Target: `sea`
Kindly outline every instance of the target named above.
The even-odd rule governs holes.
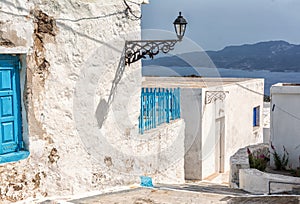
[[[268,70],[243,70],[237,69],[215,68],[203,68],[181,67],[171,67],[149,66],[144,66],[142,70],[142,76],[158,76],[162,77],[181,76],[191,76],[214,77],[222,77],[245,78],[264,78],[265,82],[265,95],[270,95],[270,87],[277,83],[296,83],[300,84],[300,72],[272,72]]]

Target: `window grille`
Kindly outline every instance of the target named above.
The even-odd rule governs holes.
[[[153,129],[160,125],[164,123],[168,123],[172,120],[176,120],[176,119],[180,118],[180,88],[169,89],[167,88],[142,88],[141,93],[141,105],[139,121],[139,130],[140,134],[143,134],[145,130]]]

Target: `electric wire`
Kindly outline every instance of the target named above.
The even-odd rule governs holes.
[[[300,117],[296,116],[295,114],[291,113],[288,111],[287,111],[281,107],[276,104],[275,106],[275,110],[276,108],[292,117],[300,121]],[[236,83],[238,86],[249,91],[262,96],[266,96],[265,95],[261,93],[254,90],[248,88],[238,83]]]
[[[127,2],[127,1],[133,3],[137,4],[137,3],[127,0],[123,0],[124,3],[126,7],[126,11],[125,9],[126,14],[128,14],[128,12],[134,17],[136,18],[132,19],[130,20],[140,20],[142,18],[142,14],[139,16],[135,15],[132,9]]]
[[[300,121],[300,117],[297,116],[292,113],[289,112],[285,110],[277,105],[274,107],[276,108],[283,112],[296,119]]]
[[[60,18],[54,19],[57,21],[61,21],[78,22],[86,20],[95,20],[103,18],[110,17],[115,15],[119,15],[124,14],[126,15],[128,19],[133,20],[139,20],[142,18],[142,14],[139,16],[137,16],[127,2],[138,5],[140,6],[141,4],[128,0],[123,0],[124,3],[126,8],[122,11],[112,13],[105,15],[96,16],[88,17],[84,17],[76,19]],[[34,19],[28,14],[17,14],[12,12],[1,10],[0,11],[2,13],[6,13],[4,14],[11,15],[17,17],[24,17]],[[5,0],[1,0],[3,1],[2,3],[6,4],[15,8],[19,10],[25,11],[29,13],[31,12],[28,9],[18,6],[15,5],[10,2],[9,2]],[[132,18],[128,15],[130,14],[135,18]]]
[[[139,6],[142,4],[140,3],[139,3],[129,0],[125,0],[128,2],[135,4]]]
[[[262,93],[254,90],[246,87],[238,83],[234,83],[237,85],[242,88],[247,90],[253,93],[263,96],[264,96],[266,95]]]
[[[77,19],[73,19],[61,18],[57,18],[56,21],[67,21],[74,22],[78,22],[86,20],[94,20],[104,18],[109,17],[120,14],[125,14],[125,12],[123,11],[119,11],[121,12],[117,12],[105,15],[99,16],[89,17],[85,17]]]

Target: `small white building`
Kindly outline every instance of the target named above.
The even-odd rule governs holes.
[[[300,166],[300,160],[299,162],[300,154],[300,91],[300,84],[277,83],[271,87],[271,122],[270,126],[271,132],[271,136],[270,140],[278,153],[282,156],[283,154],[283,145],[289,153],[289,164],[287,164],[293,168],[296,168]],[[273,164],[273,157],[271,157],[271,164]]]
[[[143,87],[155,88],[159,87],[170,88],[180,87],[181,91],[181,116],[184,120],[186,124],[185,131],[185,156],[184,160],[185,166],[185,179],[192,179],[201,180],[212,176],[216,173],[225,172],[229,170],[229,158],[240,148],[248,145],[262,142],[263,138],[262,134],[263,128],[262,113],[264,89],[264,79],[222,78],[206,78],[184,77],[146,77],[143,83]]]

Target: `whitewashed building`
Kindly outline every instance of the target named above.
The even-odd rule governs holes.
[[[282,157],[284,153],[283,145],[289,154],[289,162],[288,166],[294,169],[300,166],[300,128],[299,124],[300,120],[300,84],[279,83],[271,86],[271,108],[270,129],[271,133],[270,137],[270,141],[275,148],[278,154]],[[274,165],[274,159],[271,155],[271,165]],[[270,151],[273,152],[273,151],[270,147]]]
[[[173,120],[170,124],[159,127],[154,131],[149,131],[141,137],[139,130],[140,99],[142,78],[140,61],[130,66],[124,66],[124,46],[126,40],[140,40],[141,27],[139,18],[141,13],[142,0],[132,0],[126,4],[120,0],[78,1],[72,0],[48,1],[33,0],[29,1],[0,1],[0,8],[0,133],[0,202],[21,200],[30,197],[76,194],[89,191],[99,190],[112,186],[139,183],[139,176],[152,176],[155,182],[184,182],[183,165],[184,144],[184,123],[182,119]]]
[[[202,82],[177,78],[171,82],[163,78],[152,81],[154,88],[181,88],[181,98],[182,120],[179,116],[177,98],[172,96],[167,98],[172,105],[171,120],[141,134],[139,121],[149,116],[141,114],[142,107],[148,105],[140,103],[142,86],[141,63],[137,62],[129,66],[125,66],[124,53],[125,41],[141,39],[140,19],[142,0],[122,1],[118,0],[80,1],[71,0],[51,1],[5,1],[0,1],[0,173],[0,203],[22,200],[31,197],[37,197],[68,195],[103,189],[113,186],[137,183],[140,176],[151,176],[156,183],[182,183],[185,179],[202,179],[216,172],[227,171],[229,156],[242,146],[257,142],[261,137],[261,116],[263,81],[258,79],[213,79]]]
[[[143,87],[168,87],[173,88],[180,87],[181,93],[180,99],[181,105],[181,116],[184,120],[186,125],[185,130],[185,155],[184,159],[185,169],[185,179],[200,180],[214,177],[218,173],[229,171],[230,166],[229,161],[230,157],[240,148],[249,145],[263,142],[263,127],[262,114],[264,90],[264,79],[222,78],[208,78],[186,77],[146,77],[143,83]]]

